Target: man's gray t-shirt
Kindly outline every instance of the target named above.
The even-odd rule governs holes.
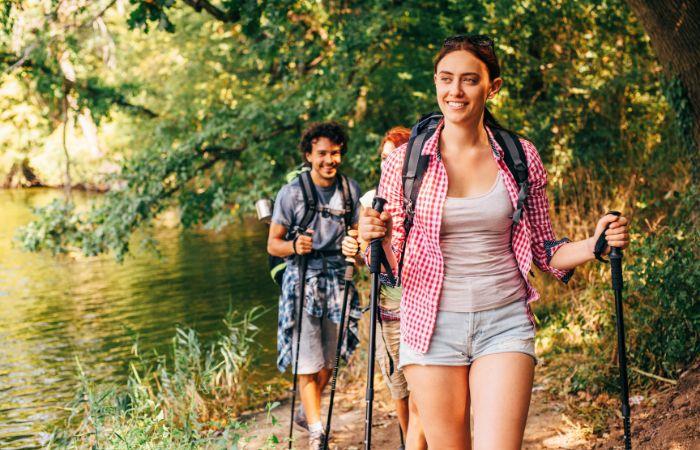
[[[343,217],[344,203],[342,189],[337,181],[332,186],[325,188],[314,184],[317,194],[318,206],[327,208],[332,214],[317,213],[308,226],[313,230],[313,250],[340,250],[343,237],[346,233]],[[281,188],[276,198],[272,218],[272,222],[283,226],[290,230],[297,226],[303,218],[305,210],[303,193],[297,177]],[[348,182],[353,202],[353,217],[351,225],[358,224],[360,206],[359,202],[360,194],[360,189],[358,184],[355,180],[348,178]],[[344,266],[344,257],[340,255],[326,257],[326,263],[329,268],[338,268]],[[323,262],[321,258],[310,258],[307,266],[312,269],[323,269]]]

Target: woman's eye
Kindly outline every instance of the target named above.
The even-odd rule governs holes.
[[[476,84],[477,82],[478,81],[474,78],[468,78],[464,80],[467,84]]]
[[[444,83],[450,83],[452,80],[449,78],[441,78],[441,81]]]

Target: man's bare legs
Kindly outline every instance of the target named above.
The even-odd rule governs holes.
[[[301,400],[308,423],[311,424],[321,421],[320,413],[321,411],[321,399],[323,390],[328,383],[331,375],[331,369],[323,368],[321,371],[314,374],[299,374],[299,389]]]

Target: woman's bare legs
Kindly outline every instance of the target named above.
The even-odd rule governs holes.
[[[432,366],[410,365],[403,368],[411,392],[411,396],[416,403],[429,448],[444,450],[470,450],[469,415],[469,393],[468,386],[469,368],[465,366]],[[407,449],[412,450],[420,449],[413,440],[409,438]]]
[[[512,352],[487,355],[476,359],[472,364],[469,373],[469,386],[474,422],[474,450],[489,450],[493,449],[516,450],[521,448],[531,395],[534,371],[534,361],[532,357],[523,353]]]
[[[406,448],[413,450],[427,450],[427,444],[418,412],[417,406],[412,396],[408,396],[409,419],[408,426],[408,430],[406,438]]]

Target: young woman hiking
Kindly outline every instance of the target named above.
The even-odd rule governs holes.
[[[421,154],[429,156],[409,236],[405,235],[402,196],[402,168],[406,146],[400,147],[384,161],[378,194],[388,200],[382,215],[365,208],[360,220],[359,233],[363,240],[383,238],[383,247],[395,274],[403,248],[400,361],[423,425],[429,449],[520,449],[529,405],[535,363],[534,330],[529,304],[540,297],[527,278],[533,264],[566,283],[576,266],[593,259],[594,243],[607,225],[606,237],[611,246],[626,248],[629,242],[626,218],[607,214],[597,222],[593,236],[580,241],[556,240],[550,222],[546,192],[546,172],[533,144],[521,138],[527,162],[529,189],[519,223],[513,225],[513,214],[517,207],[518,187],[504,160],[504,152],[495,141],[493,131],[500,126],[486,108],[487,100],[494,97],[501,86],[500,69],[491,39],[484,36],[457,36],[447,39],[435,60],[434,77],[438,104],[444,116],[432,137],[426,141]],[[471,413],[474,421],[473,436],[469,426]]]
[[[384,381],[389,390],[394,403],[403,439],[408,445],[417,450],[425,450],[427,446],[415,405],[410,399],[406,379],[402,370],[398,368],[400,335],[400,309],[401,287],[382,285],[380,293],[379,306],[381,321],[380,333],[377,337],[377,350],[376,357],[379,364]],[[378,148],[383,162],[396,148],[408,142],[411,130],[407,128],[398,126],[387,131]],[[342,251],[345,256],[353,257],[359,254],[360,246],[363,252],[369,242],[360,241],[349,235],[342,240]],[[363,208],[371,208],[375,194],[375,190],[370,190],[359,199]],[[394,364],[392,373],[389,358]]]

